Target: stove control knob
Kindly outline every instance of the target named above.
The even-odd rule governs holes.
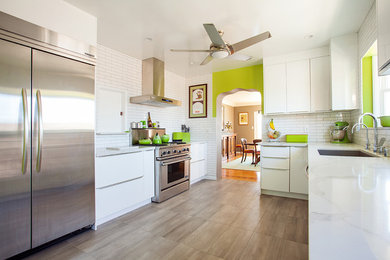
[[[163,154],[161,155],[166,155],[167,152],[165,151],[161,153]]]
[[[187,148],[186,147],[186,151],[189,151],[191,149]]]
[[[173,153],[176,153],[178,151],[174,150],[173,149]]]
[[[172,152],[168,151],[167,150],[167,154],[170,154]]]
[[[181,153],[183,151],[179,150],[178,149],[178,153]]]
[[[186,148],[183,148],[182,150],[183,152],[187,151]]]

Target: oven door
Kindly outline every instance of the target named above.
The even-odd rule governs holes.
[[[190,162],[191,158],[188,156],[184,156],[186,157],[175,158],[167,160],[160,161],[160,189],[163,190],[170,187],[185,181],[189,180],[190,168]]]

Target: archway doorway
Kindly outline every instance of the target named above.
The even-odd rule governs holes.
[[[219,94],[216,101],[216,120],[217,168],[217,178],[218,180],[222,179],[222,171],[224,171],[224,175],[226,176],[226,171],[221,168],[238,168],[236,169],[259,171],[259,165],[252,165],[252,155],[248,155],[245,161],[241,165],[241,154],[234,154],[234,158],[230,153],[229,160],[229,167],[226,164],[227,159],[226,154],[226,149],[223,149],[226,138],[226,135],[234,135],[236,136],[234,148],[230,147],[230,149],[236,149],[236,144],[240,144],[240,139],[244,137],[252,144],[253,139],[261,137],[262,126],[261,117],[261,93],[255,89],[245,89],[237,88],[233,90]],[[227,113],[223,109],[229,102],[234,108],[234,117],[225,118]],[[232,129],[228,132],[226,128],[228,121],[232,125]],[[241,116],[243,120],[240,125],[239,116]],[[237,174],[242,175],[242,173],[236,172]],[[253,178],[248,178],[248,180],[252,179],[253,182]],[[242,180],[245,180],[245,176]],[[245,116],[247,120],[245,121]],[[222,155],[223,152],[225,156]]]

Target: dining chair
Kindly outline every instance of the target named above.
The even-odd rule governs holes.
[[[260,156],[261,152],[259,146],[258,148],[258,144],[262,142],[262,139],[255,139],[253,140],[254,148],[254,154],[255,160],[254,158],[254,163],[257,167],[257,165],[260,161]]]
[[[241,163],[245,161],[246,161],[247,155],[248,153],[252,155],[252,163],[254,159],[254,152],[256,152],[252,149],[248,149],[247,139],[245,138],[241,138],[242,152],[242,156]]]

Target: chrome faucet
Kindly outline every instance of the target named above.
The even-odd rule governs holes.
[[[368,128],[366,124],[358,122],[358,123],[355,124],[352,128],[352,135],[354,132],[355,126],[358,133],[360,130],[360,125],[364,126],[366,129],[366,150],[369,150],[369,143]]]
[[[373,152],[378,152],[378,119],[371,113],[363,113],[359,118],[359,124],[363,124],[363,120],[364,116],[369,116],[373,118],[374,124],[374,140],[375,138]]]

